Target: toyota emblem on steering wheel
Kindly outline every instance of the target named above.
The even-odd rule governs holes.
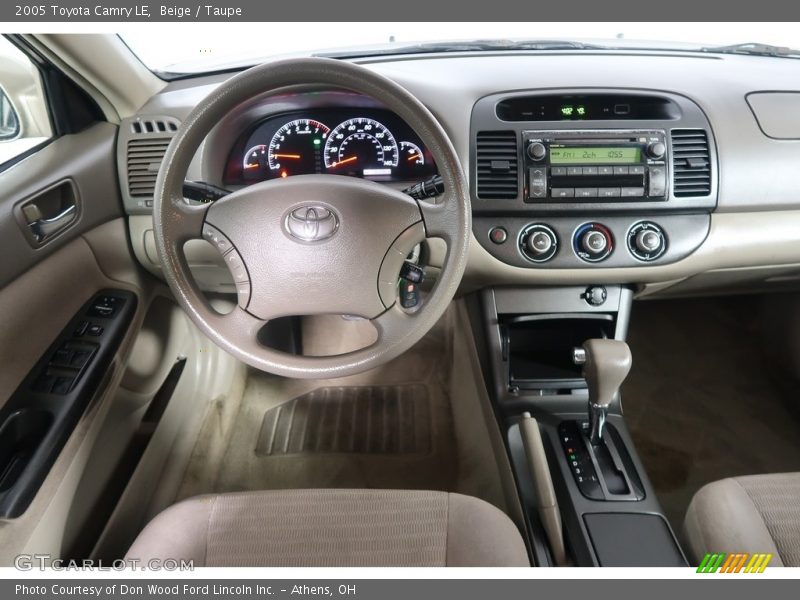
[[[290,236],[305,242],[316,242],[324,240],[334,235],[338,228],[339,220],[336,214],[329,208],[315,204],[306,204],[289,211],[284,220],[284,228]]]

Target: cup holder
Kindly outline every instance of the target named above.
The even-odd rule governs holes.
[[[23,409],[10,414],[0,428],[0,493],[8,490],[15,484],[34,454],[45,438],[53,422],[53,416],[49,411],[38,409]]]

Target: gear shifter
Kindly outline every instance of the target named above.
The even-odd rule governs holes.
[[[589,440],[594,446],[602,442],[608,408],[611,403],[618,393],[620,387],[630,371],[632,360],[630,349],[626,343],[618,340],[600,339],[590,339],[585,342],[582,348],[576,349],[574,357],[576,364],[583,364],[584,376],[587,382],[589,397],[588,413],[589,419]]]
[[[616,429],[606,423],[609,408],[630,370],[632,362],[631,353],[627,344],[621,341],[602,339],[586,340],[582,347],[574,348],[573,361],[583,366],[583,372],[589,390],[588,422],[565,421],[558,427],[567,457],[579,488],[585,496],[594,500],[640,500],[645,496],[642,484],[623,441]]]

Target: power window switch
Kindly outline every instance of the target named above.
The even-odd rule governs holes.
[[[88,362],[92,355],[92,350],[75,350],[73,353],[68,366],[75,368],[80,369]]]
[[[31,387],[32,387],[33,391],[45,393],[50,393],[51,390],[56,379],[55,375],[52,375],[47,372],[43,372],[33,383]]]
[[[69,377],[61,376],[56,378],[51,390],[52,394],[65,395],[69,393],[73,385],[74,381],[74,377]]]

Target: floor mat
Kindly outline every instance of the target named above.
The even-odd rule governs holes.
[[[389,363],[368,372],[346,378],[318,381],[285,379],[253,370],[249,372],[244,394],[236,410],[223,406],[207,415],[177,499],[210,492],[306,488],[377,488],[455,490],[458,481],[459,466],[448,387],[451,360],[451,326],[444,320],[410,350]],[[310,323],[304,330],[304,348],[317,355],[343,351],[354,340],[369,340],[369,335],[358,322],[348,322],[336,317]]]
[[[800,423],[795,382],[776,370],[762,350],[755,318],[758,299],[753,297],[723,298],[636,302],[633,309],[628,340],[633,356],[632,371],[622,390],[624,412],[636,446],[670,522],[679,529],[691,498],[702,485],[721,478],[749,474],[800,470]]]
[[[427,388],[421,384],[401,386],[386,386],[328,387],[317,389],[269,410],[265,413],[255,452],[260,455],[271,456],[298,454],[350,453],[365,454],[428,454],[431,449],[430,414]]]

